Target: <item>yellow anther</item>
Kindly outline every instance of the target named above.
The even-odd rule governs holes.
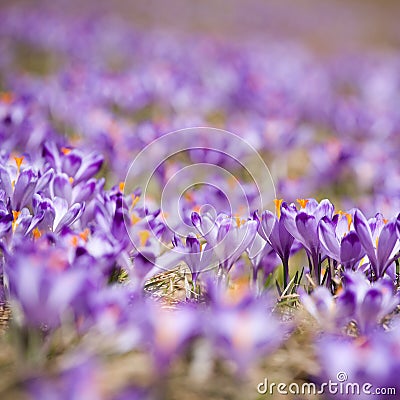
[[[71,240],[71,243],[73,247],[77,247],[79,242],[78,237],[79,236],[73,236]]]
[[[69,177],[69,179],[68,179],[71,185],[73,184],[74,180],[74,178],[73,177]]]
[[[367,261],[367,256],[365,256],[360,260],[359,265],[359,267],[363,266]]]
[[[140,199],[140,197],[138,196],[136,196],[132,194],[131,197],[132,195],[132,208],[137,204]]]
[[[134,225],[140,221],[142,219],[134,213],[133,213],[131,217],[131,221],[132,225]]]
[[[237,226],[238,227],[239,227],[245,223],[246,221],[243,219],[242,219],[237,215],[234,216]]]
[[[336,213],[338,214],[342,217],[346,217],[348,225],[348,230],[350,230],[352,222],[353,222],[352,217],[352,215],[348,213],[341,210],[340,210]]]
[[[352,215],[348,213],[344,214],[346,215],[348,226],[348,230],[350,230],[352,222],[353,222],[352,217]]]
[[[61,150],[61,152],[65,155],[69,154],[71,151],[71,149],[66,147],[62,147]]]
[[[301,208],[305,208],[307,204],[310,201],[307,199],[297,199],[296,201],[300,204]]]
[[[79,233],[79,237],[86,242],[88,239],[89,234],[90,232],[88,228],[86,228],[83,232]]]
[[[383,220],[384,224],[386,224],[390,221],[389,220],[384,218]]]
[[[120,182],[119,185],[119,191],[122,193],[123,192],[125,187],[125,183],[124,182]]]
[[[14,159],[16,163],[18,171],[19,174],[21,166],[21,165],[24,159],[24,157],[22,156],[20,157],[14,157]]]
[[[150,232],[146,230],[143,230],[138,233],[138,235],[140,240],[140,244],[141,246],[145,246],[150,236]]]
[[[280,219],[281,213],[281,207],[283,200],[284,199],[275,199],[273,200],[275,205],[276,214],[278,218],[279,219]]]
[[[13,190],[15,187],[15,181],[14,179],[11,183]]]
[[[32,232],[33,237],[35,240],[41,237],[42,235],[41,231],[36,227]]]
[[[16,222],[20,214],[20,211],[12,211],[13,216],[12,229],[13,233],[15,231],[18,225],[17,222]]]
[[[17,220],[21,212],[19,211],[13,211],[15,210],[12,211],[13,217],[14,222]]]

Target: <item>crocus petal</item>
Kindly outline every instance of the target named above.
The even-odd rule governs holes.
[[[61,164],[59,153],[59,152],[55,143],[53,142],[45,142],[43,145],[43,155],[53,168],[57,170],[60,170]]]
[[[49,182],[50,182],[54,175],[54,171],[51,167],[51,169],[47,170],[43,175],[38,178],[36,186],[36,191],[38,192],[46,189]]]
[[[340,261],[343,265],[347,266],[354,265],[364,256],[364,252],[357,234],[353,231],[351,231],[342,239],[340,249]]]
[[[283,222],[285,227],[290,234],[298,241],[303,244],[304,240],[301,234],[299,234],[298,229],[296,223],[297,210],[294,206],[290,206],[285,203],[283,203],[281,209],[281,216],[280,220]]]
[[[78,183],[93,177],[100,169],[102,165],[104,160],[102,155],[94,153],[84,158],[81,166],[76,174],[75,178],[75,182]]]
[[[326,216],[330,219],[332,218],[334,210],[334,206],[333,205],[329,200],[325,199],[324,198],[318,205],[313,214],[315,217],[317,221],[321,219],[325,216]]]
[[[62,158],[62,170],[70,176],[73,177],[75,176],[82,163],[82,158],[77,152],[73,150],[67,154]]]
[[[7,197],[11,197],[12,192],[13,192],[11,180],[8,172],[4,167],[0,165],[0,189],[4,190],[5,194],[6,192]]]
[[[398,239],[396,233],[396,226],[395,222],[388,222],[383,228],[380,235],[378,244],[377,255],[378,264],[379,272],[379,276],[381,276],[385,269]]]
[[[262,214],[261,222],[258,229],[258,232],[264,240],[269,241],[269,237],[277,220],[276,216],[271,212],[269,211],[264,211]]]
[[[317,234],[317,222],[314,216],[309,215],[301,211],[296,217],[296,226],[298,231],[301,236],[301,241],[307,249],[311,252],[315,252],[319,246],[319,242]]]
[[[282,259],[289,259],[291,249],[294,241],[294,237],[288,232],[282,220],[278,220],[278,229],[275,229],[275,225],[271,234],[270,239],[271,243],[274,248],[278,253]]]
[[[360,307],[358,319],[359,319],[359,327],[363,333],[367,333],[376,326],[377,318],[379,314],[382,302],[382,295],[380,291],[372,287],[366,294],[362,303]]]
[[[328,256],[332,258],[337,261],[340,261],[340,249],[339,242],[336,236],[335,231],[335,225],[328,218],[324,217],[319,223],[318,229],[318,233],[320,241]]]
[[[65,199],[66,199],[69,204],[71,203],[72,191],[72,187],[67,175],[64,173],[60,173],[62,174],[57,174],[53,179],[51,188],[53,197],[61,197]]]
[[[55,233],[59,233],[64,226],[68,226],[75,222],[83,211],[84,209],[84,203],[82,204],[78,203],[74,203],[70,208],[63,216],[56,226],[54,231]]]
[[[96,188],[96,181],[93,179],[86,182],[82,182],[82,183],[74,187],[73,192],[73,196],[72,201],[75,202],[87,202],[92,196]]]
[[[378,262],[376,257],[375,250],[372,240],[372,234],[368,223],[364,215],[358,210],[356,210],[354,216],[354,226],[355,230],[364,249],[376,274],[378,274]]]
[[[15,185],[12,203],[14,209],[19,210],[29,203],[33,194],[35,190],[37,180],[37,176],[35,172],[31,168],[27,168],[21,172],[19,176]]]

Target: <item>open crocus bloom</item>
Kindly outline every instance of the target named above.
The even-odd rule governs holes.
[[[192,213],[192,220],[193,224],[199,232],[206,240],[210,247],[218,258],[220,266],[226,271],[230,270],[233,264],[250,245],[254,239],[258,228],[258,222],[254,220],[241,221],[236,218],[229,217],[224,214],[220,214],[214,219],[208,214],[201,216],[197,213]]]

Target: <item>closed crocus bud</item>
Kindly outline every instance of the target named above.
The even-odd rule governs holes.
[[[31,199],[36,187],[37,177],[37,173],[31,168],[25,168],[19,175],[17,180],[15,184],[14,191],[12,199],[12,205],[13,209],[17,210],[21,210],[25,206],[31,204]]]

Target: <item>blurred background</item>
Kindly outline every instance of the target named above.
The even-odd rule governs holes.
[[[62,0],[50,1],[2,0],[0,7],[5,8],[21,3],[30,8],[40,7],[43,3],[48,8],[60,9],[62,6],[63,11],[78,14],[90,11],[118,15],[131,22],[137,27],[148,29],[165,29],[188,33],[198,33],[216,36],[235,42],[246,40],[280,38],[299,40],[308,45],[314,50],[321,54],[366,48],[374,48],[382,50],[398,49],[400,42],[400,28],[398,22],[400,11],[400,3],[394,0],[375,1],[371,0],[330,0],[322,2],[317,0],[250,0],[246,1],[234,0],[195,1],[179,0],[159,0],[137,1],[120,0],[106,1],[66,1]]]
[[[225,129],[240,135],[257,149],[271,169],[278,196],[288,201],[309,197],[330,198],[337,208],[349,209],[358,205],[369,217],[381,210],[388,219],[400,210],[400,167],[398,161],[400,145],[400,1],[349,0],[345,1],[290,0],[220,0],[72,1],[50,0],[43,1],[1,0],[0,5],[0,158],[23,154],[34,164],[41,161],[42,144],[53,140],[63,152],[75,147],[83,152],[95,150],[105,157],[105,166],[99,174],[107,178],[106,189],[123,182],[134,156],[150,142],[168,132],[181,128],[206,125]],[[252,380],[241,386],[231,374],[207,381],[190,394],[191,382],[186,380],[187,366],[183,359],[171,379],[172,399],[228,398],[244,399],[265,376],[265,369],[253,370]],[[314,337],[313,325],[304,335],[297,335],[269,361],[269,375],[278,379],[303,381],[318,373],[308,336]],[[220,204],[220,193],[200,190],[187,196],[186,211],[203,204]],[[122,379],[132,365],[140,367],[143,362],[132,353],[125,363],[116,360],[106,372],[111,375],[110,383]],[[189,155],[159,170],[161,188],[175,170],[194,159]],[[228,183],[216,181],[233,199],[238,191]],[[0,353],[6,363],[14,356]]]

